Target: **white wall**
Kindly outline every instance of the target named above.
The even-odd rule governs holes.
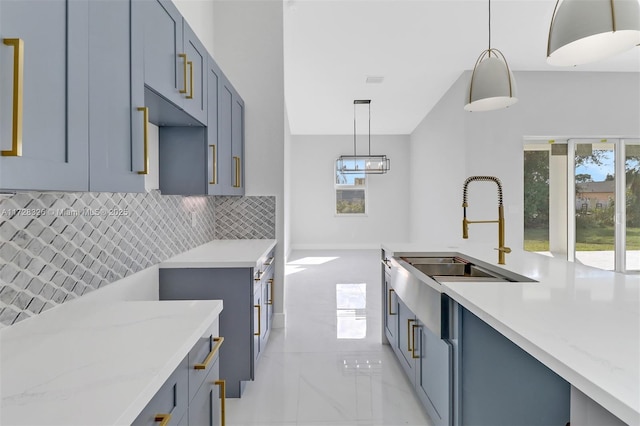
[[[209,52],[213,55],[214,49],[214,0],[172,0],[180,12],[187,21],[189,25]]]
[[[285,255],[285,261],[287,260],[291,251],[291,137],[292,137],[287,113],[285,104],[285,118],[284,159],[284,215],[283,219],[284,223],[284,242],[283,247]]]
[[[284,93],[283,12],[283,3],[279,0],[215,0],[214,5],[214,44],[213,57],[245,101],[245,187],[247,195],[276,195],[276,237],[278,241],[275,275],[276,283],[283,283],[284,277],[284,159],[285,122]],[[283,291],[278,291],[274,302],[276,317],[275,324],[284,326],[283,301]]]
[[[548,136],[558,139],[565,137],[591,136],[640,135],[640,73],[555,72],[515,72],[520,102],[507,109],[488,112],[468,113],[463,111],[464,98],[469,72],[463,74],[414,132],[411,138],[412,176],[412,209],[411,234],[423,239],[441,237],[451,234],[454,238],[445,241],[460,241],[462,212],[461,204],[463,180],[469,175],[495,175],[503,182],[506,228],[506,242],[508,246],[521,248],[523,243],[523,140],[525,136]],[[470,183],[468,217],[477,220],[497,218],[497,198],[495,184],[486,182]],[[428,154],[439,158],[444,183],[443,202],[434,204],[429,215],[427,203],[419,200],[425,195],[421,188],[421,183],[435,178],[438,174],[415,168],[428,161]],[[497,240],[496,224],[471,225],[469,240],[487,242],[488,246],[495,247]],[[438,140],[443,145],[439,153],[422,150],[417,143],[419,137]],[[457,161],[457,157],[464,158],[464,167]],[[464,148],[464,153],[460,152],[461,140]],[[444,165],[448,165],[449,173],[445,171]]]
[[[382,241],[407,241],[408,237],[409,203],[408,136],[388,136],[372,135],[372,153],[387,154],[391,161],[391,170],[385,175],[368,175],[368,213],[366,217],[339,217],[335,215],[334,165],[337,158],[344,154],[352,154],[353,136],[305,136],[293,135],[291,142],[291,248],[379,248]]]
[[[461,77],[451,87],[439,102],[416,128],[410,137],[410,203],[409,208],[411,212],[410,240],[414,242],[454,242],[461,238],[462,202],[462,184],[465,178],[466,156],[465,147],[464,111],[461,106],[467,82]]]

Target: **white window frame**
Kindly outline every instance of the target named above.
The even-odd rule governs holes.
[[[368,196],[369,198],[368,187],[368,178],[366,173],[362,173],[364,180],[365,178],[364,185],[344,184],[340,184],[337,182],[338,172],[337,165],[337,161],[334,161],[334,189],[333,193],[334,201],[334,216],[339,217],[364,217],[368,216],[369,209]],[[364,191],[364,213],[342,213],[338,212],[337,199],[337,190],[360,190]]]

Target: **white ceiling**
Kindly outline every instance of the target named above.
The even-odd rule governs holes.
[[[285,96],[292,134],[353,134],[353,99],[371,99],[372,134],[410,134],[463,71],[472,69],[479,54],[488,47],[488,3],[484,0],[284,0],[284,15]],[[600,63],[567,69],[554,67],[546,64],[546,46],[550,20],[556,0],[493,0],[492,5],[492,46],[502,51],[514,71],[546,70],[579,72],[584,71],[627,71],[640,72],[640,47]],[[385,76],[382,84],[365,84],[366,76]]]

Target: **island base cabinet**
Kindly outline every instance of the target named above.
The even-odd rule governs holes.
[[[460,317],[458,333],[459,341],[458,402],[461,419],[456,424],[484,426],[552,425],[565,426],[570,420],[570,384],[469,311],[457,305],[455,309]]]
[[[223,419],[222,407],[225,398],[223,381],[219,380],[219,361],[216,360],[209,373],[189,404],[188,417],[188,424],[200,426],[212,426],[224,424]]]
[[[188,405],[188,355],[180,364],[132,424],[132,426],[157,426],[159,422],[165,421],[167,425],[175,425],[184,424],[183,420],[186,416]]]
[[[417,394],[435,425],[451,425],[452,417],[453,382],[452,367],[453,352],[451,342],[441,339],[429,330],[426,326],[419,324],[416,333],[419,338],[417,342],[419,355],[416,374],[416,388]]]

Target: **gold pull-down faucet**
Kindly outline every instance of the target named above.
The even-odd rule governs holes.
[[[505,229],[503,199],[502,186],[500,181],[497,177],[489,176],[471,176],[465,180],[463,188],[463,238],[468,240],[468,225],[472,223],[498,223],[498,249],[498,264],[505,264],[505,253],[510,253],[511,249],[505,246]],[[467,200],[468,184],[473,181],[492,181],[498,185],[498,220],[471,221],[466,218],[466,210],[468,206]]]

